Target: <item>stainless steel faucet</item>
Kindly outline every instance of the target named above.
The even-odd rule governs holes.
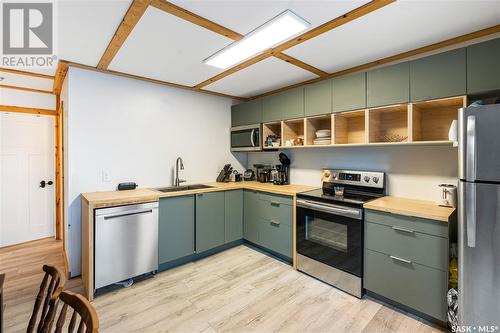
[[[185,181],[187,180],[179,179],[179,168],[180,166],[180,170],[184,170],[184,168],[183,161],[181,157],[178,157],[176,161],[176,168],[175,183],[175,187],[179,187],[181,183],[187,182]]]

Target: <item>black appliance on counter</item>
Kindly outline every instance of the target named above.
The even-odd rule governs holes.
[[[321,189],[297,193],[296,233],[297,269],[351,294],[360,299],[362,295],[364,220],[363,204],[369,201],[385,195],[385,173],[375,172],[337,170],[324,169],[322,173],[323,184]]]
[[[277,172],[276,174],[276,178],[272,181],[276,185],[287,185],[290,183],[290,179],[289,175],[290,167],[291,162],[287,155],[283,153],[279,153],[279,159],[281,163],[281,165],[276,165],[275,167]]]

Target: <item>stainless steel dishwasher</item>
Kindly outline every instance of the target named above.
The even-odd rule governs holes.
[[[99,209],[95,210],[95,227],[94,236],[95,240],[94,263],[94,289],[96,289],[150,272],[155,272],[158,268],[158,202]]]

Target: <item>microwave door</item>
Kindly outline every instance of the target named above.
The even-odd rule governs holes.
[[[467,181],[500,182],[500,148],[500,140],[498,140],[498,130],[500,127],[500,104],[482,106],[460,109],[459,114],[459,178]]]

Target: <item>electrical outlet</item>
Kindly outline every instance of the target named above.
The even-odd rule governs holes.
[[[102,181],[105,182],[111,182],[111,177],[109,172],[104,170],[102,172]]]

